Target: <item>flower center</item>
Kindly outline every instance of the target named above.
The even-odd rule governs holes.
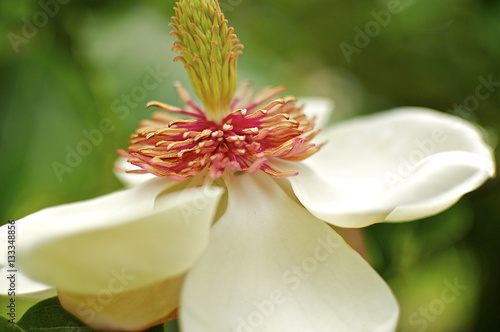
[[[251,91],[247,92],[248,85],[244,84],[231,103],[231,112],[219,124],[206,118],[205,114],[191,99],[187,93],[181,86],[177,85],[178,94],[185,104],[185,108],[181,109],[157,102],[151,102],[147,106],[155,106],[168,112],[189,115],[190,119],[176,117],[164,112],[156,112],[151,120],[143,121],[137,131],[131,137],[127,151],[119,151],[122,156],[128,158],[131,163],[142,168],[134,173],[151,173],[158,176],[166,176],[177,181],[182,181],[200,173],[206,168],[212,178],[219,178],[226,169],[251,173],[261,170],[275,177],[283,177],[297,175],[295,171],[280,171],[271,166],[273,158],[295,161],[303,160],[318,151],[320,147],[309,142],[318,132],[313,130],[313,123],[301,112],[302,108],[295,105],[296,99],[292,97],[274,100],[261,109],[257,107],[273,98],[284,88],[266,88],[253,99]],[[238,106],[246,103],[245,107]]]
[[[261,170],[273,176],[280,177],[296,175],[295,171],[280,171],[270,166],[275,158],[295,161],[305,159],[321,148],[309,142],[318,132],[313,130],[313,122],[300,112],[302,108],[295,105],[296,100],[292,97],[271,101],[285,88],[266,88],[254,97],[246,82],[235,94],[237,79],[236,62],[242,46],[222,13],[217,0],[179,0],[175,9],[176,14],[171,25],[178,40],[174,42],[173,50],[182,54],[174,59],[182,62],[188,73],[193,89],[203,103],[203,109],[195,104],[187,92],[177,83],[177,92],[184,105],[183,109],[157,102],[150,102],[148,106],[155,106],[170,113],[188,115],[188,119],[157,112],[151,120],[140,122],[140,127],[131,137],[127,151],[118,151],[131,163],[140,167],[135,173],[149,172],[158,176],[166,176],[178,181],[182,181],[200,173],[206,169],[212,178],[219,178],[226,169],[251,173]],[[269,104],[259,109],[264,102]]]

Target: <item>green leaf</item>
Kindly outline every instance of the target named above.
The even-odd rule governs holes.
[[[167,322],[164,324],[165,332],[178,332],[180,331],[178,326],[178,322],[177,320],[173,320],[168,322]]]
[[[2,316],[0,316],[0,331],[5,332],[25,332],[25,331],[16,325],[10,322],[9,321],[8,319]]]
[[[146,332],[165,332],[165,329],[163,324],[159,325],[152,327],[145,331]]]
[[[94,330],[86,326],[62,308],[62,307],[57,297],[53,297],[42,301],[38,303],[29,309],[18,322],[18,326],[22,328],[27,332],[36,332],[40,331],[47,332],[57,331],[66,332],[90,332]]]

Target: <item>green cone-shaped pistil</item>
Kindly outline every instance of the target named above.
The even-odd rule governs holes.
[[[241,51],[242,46],[234,33],[234,29],[228,26],[217,0],[180,0],[175,8],[176,14],[173,18],[174,22],[170,24],[175,30],[170,33],[176,35],[179,41],[174,42],[173,50],[180,52],[181,56],[177,56],[174,60],[182,61],[187,71],[194,90],[203,102],[207,119],[220,123],[224,117],[229,114],[230,103],[236,89],[237,81],[237,58]]]

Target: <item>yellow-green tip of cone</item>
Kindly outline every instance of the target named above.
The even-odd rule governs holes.
[[[180,52],[180,56],[175,57],[173,61],[182,61],[187,71],[194,90],[203,102],[207,119],[220,123],[225,116],[229,114],[229,106],[237,85],[237,58],[243,47],[233,32],[233,28],[228,26],[228,22],[221,11],[218,1],[214,0],[180,0],[175,8],[176,15],[172,17],[174,22],[170,24],[174,29],[171,33],[177,37],[178,41],[174,42],[172,50]]]

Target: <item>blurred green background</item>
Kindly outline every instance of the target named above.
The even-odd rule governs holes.
[[[172,85],[174,81],[188,82],[182,64],[170,61],[175,54],[170,50],[173,40],[168,25],[175,1],[158,0],[140,1],[80,0],[0,1],[0,134],[1,178],[0,205],[1,223],[20,218],[43,207],[95,197],[121,187],[110,171],[118,148],[125,148],[129,134],[135,129],[138,121],[152,113],[143,107],[150,99],[178,105]],[[423,106],[461,115],[482,126],[491,145],[495,145],[500,126],[500,2],[491,0],[414,0],[410,1],[340,0],[220,0],[221,5],[246,49],[239,59],[239,77],[252,79],[257,87],[268,85],[288,85],[290,94],[325,96],[335,100],[337,107],[333,121],[404,105]],[[492,331],[499,326],[498,305],[500,270],[497,254],[500,250],[500,182],[496,178],[465,197],[453,208],[437,216],[418,222],[372,226],[365,230],[374,266],[390,284],[401,304],[400,331]],[[482,79],[494,81],[488,98],[473,98]],[[453,301],[443,297],[443,293],[455,295]],[[83,155],[75,156],[75,151],[84,151]]]

